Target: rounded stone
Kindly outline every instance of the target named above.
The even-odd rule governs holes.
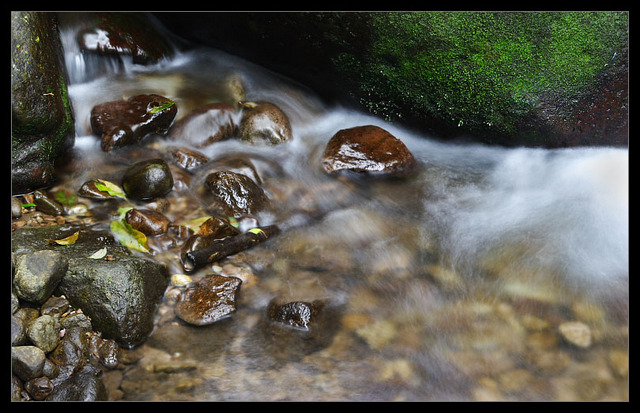
[[[253,143],[263,141],[274,145],[288,141],[292,138],[292,134],[290,122],[286,114],[276,105],[272,103],[260,101],[261,102],[247,102],[243,103],[243,108],[242,117],[239,128],[239,136],[241,140],[247,141]]]
[[[404,176],[412,172],[416,165],[415,159],[403,142],[384,129],[374,125],[366,125],[340,130],[331,138],[327,145],[322,158],[322,166],[327,173],[332,174],[347,171],[370,175],[391,176],[399,177]]]
[[[173,176],[167,163],[161,159],[151,159],[136,163],[127,169],[122,179],[122,186],[126,196],[133,199],[143,200],[166,196],[173,189]]]

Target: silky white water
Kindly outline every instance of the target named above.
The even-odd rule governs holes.
[[[597,400],[625,398],[626,380],[611,372],[607,362],[613,350],[627,351],[629,254],[629,150],[620,148],[510,149],[474,144],[447,143],[360,112],[323,104],[311,91],[241,59],[205,47],[182,54],[152,67],[101,64],[101,72],[87,67],[88,61],[66,41],[65,48],[72,79],[69,90],[76,117],[75,161],[91,166],[66,176],[69,184],[78,187],[89,177],[96,177],[104,164],[132,160],[117,153],[103,153],[89,126],[89,112],[95,104],[143,93],[154,93],[170,97],[179,106],[178,118],[206,102],[230,99],[226,81],[232,77],[243,82],[247,100],[265,100],[279,105],[290,118],[294,139],[280,146],[254,146],[232,139],[199,150],[212,159],[239,153],[265,165],[267,194],[282,205],[280,212],[260,216],[261,224],[280,224],[285,230],[276,240],[248,257],[247,269],[258,278],[254,286],[243,287],[243,305],[229,322],[199,330],[166,320],[140,351],[147,351],[140,368],[129,370],[122,382],[126,400],[446,400],[494,399],[521,400],[585,399],[583,377],[598,378]],[[379,125],[404,142],[420,163],[420,172],[406,181],[351,182],[326,175],[319,164],[326,142],[340,129],[369,124]],[[340,330],[321,350],[283,360],[275,367],[264,360],[262,340],[255,332],[265,305],[276,294],[304,298],[330,297],[341,309]],[[588,305],[594,343],[588,350],[572,348],[558,340],[558,323],[589,318],[575,309],[579,305]],[[189,373],[159,374],[150,365],[160,348],[168,358],[194,360],[200,367]],[[568,363],[561,372],[539,366],[546,351]],[[529,373],[527,385],[517,389],[503,378],[515,371]],[[535,343],[541,333],[552,337],[554,345],[540,349]],[[177,144],[162,138],[155,140],[155,150]],[[298,207],[302,203],[319,214],[311,219]],[[538,331],[531,327],[530,316],[545,321]],[[196,189],[183,190],[186,197],[195,197]],[[582,371],[593,365],[598,374]],[[230,261],[244,269],[240,258]],[[203,178],[195,174],[192,185]]]

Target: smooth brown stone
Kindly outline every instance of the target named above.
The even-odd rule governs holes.
[[[382,128],[372,125],[365,125],[341,130],[336,133],[327,144],[322,160],[322,164],[325,171],[330,174],[338,173],[344,171],[349,171],[374,175],[393,176],[398,177],[407,175],[415,169],[416,162],[413,156],[404,143]]]

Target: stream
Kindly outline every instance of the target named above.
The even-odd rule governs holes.
[[[237,312],[211,326],[195,327],[179,321],[173,313],[177,288],[170,286],[158,311],[156,328],[145,344],[125,352],[132,361],[126,368],[108,373],[108,380],[117,381],[117,399],[133,401],[309,401],[628,400],[628,289],[629,263],[628,150],[619,148],[511,149],[474,144],[445,143],[355,110],[326,105],[308,89],[251,63],[217,50],[203,47],[184,52],[154,66],[114,65],[107,59],[87,61],[73,47],[69,33],[62,32],[70,78],[69,92],[75,112],[76,140],[68,162],[60,167],[61,185],[77,189],[90,178],[115,179],[125,166],[183,144],[164,137],[149,137],[134,147],[103,153],[99,139],[90,132],[89,113],[96,104],[144,93],[156,93],[175,100],[179,118],[205,102],[230,101],[228,79],[241,79],[248,100],[274,102],[289,116],[294,138],[281,146],[252,145],[233,138],[199,149],[214,162],[227,158],[251,159],[276,210],[256,216],[261,225],[279,224],[282,233],[258,246],[192,273],[193,280],[212,272],[243,279]],[[420,165],[418,173],[405,180],[350,180],[327,175],[321,168],[321,156],[328,141],[338,130],[369,124],[380,126],[405,143]],[[264,325],[265,309],[274,296],[303,301],[327,300],[319,329],[308,335],[292,332],[286,340],[271,337]],[[175,222],[204,216],[201,186],[207,165],[187,177],[189,184],[172,190],[166,215]],[[175,247],[150,240],[152,257],[167,264],[172,275],[184,272]],[[579,345],[563,333],[566,322],[579,327]]]

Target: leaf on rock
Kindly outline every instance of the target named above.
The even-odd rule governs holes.
[[[50,240],[48,239],[49,244],[53,244],[54,243],[60,245],[70,245],[74,244],[77,240],[78,239],[79,231],[78,231],[73,234],[69,236],[62,239],[56,240]]]
[[[107,249],[108,248],[104,247],[88,257],[88,258],[93,259],[101,259],[105,257],[107,253]]]
[[[125,195],[123,190],[117,185],[109,181],[104,180],[100,179],[96,179],[95,184],[96,188],[101,191],[106,192],[110,195],[126,199],[126,195]]]
[[[146,253],[150,252],[147,246],[147,238],[143,233],[135,229],[125,221],[119,221],[113,220],[110,225],[110,229],[120,243],[128,248]]]

